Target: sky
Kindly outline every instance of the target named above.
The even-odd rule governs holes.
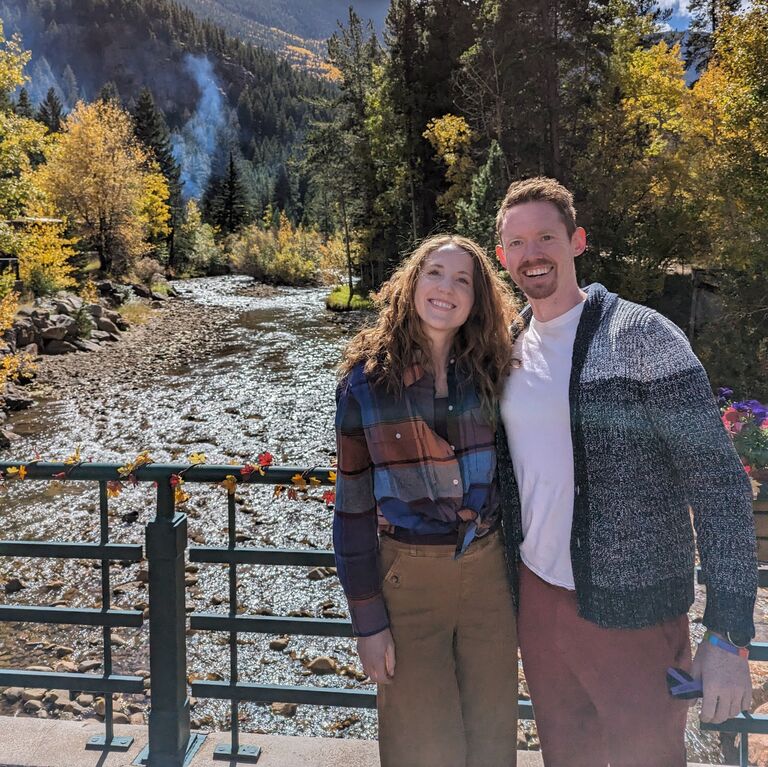
[[[689,25],[690,21],[690,15],[688,9],[688,0],[658,0],[658,5],[663,9],[672,8],[673,14],[668,23],[672,29],[680,30],[686,29]]]

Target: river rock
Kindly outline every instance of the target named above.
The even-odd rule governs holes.
[[[58,690],[54,689],[47,692],[43,699],[43,703],[50,705],[57,705],[61,706],[69,701],[69,692],[65,690]]]
[[[47,673],[53,672],[53,668],[49,666],[45,665],[31,665],[27,667],[24,670],[29,671]]]
[[[34,404],[34,399],[20,388],[14,384],[6,384],[5,390],[2,396],[5,401],[5,407],[12,411],[18,411],[26,409],[30,407]]]
[[[100,668],[102,664],[99,660],[94,659],[84,661],[79,664],[78,669],[79,673],[86,673]]]
[[[144,725],[145,723],[144,714],[137,712],[131,714],[129,718],[129,723],[133,725]]]
[[[68,700],[63,704],[62,709],[63,712],[74,715],[82,715],[85,713],[85,709],[81,706],[76,701],[72,701]]]
[[[78,673],[78,666],[74,662],[66,660],[62,660],[55,664],[55,669],[56,673]]]
[[[85,708],[93,706],[94,701],[94,697],[92,694],[82,693],[76,697],[76,701],[79,705]]]
[[[130,722],[129,717],[125,713],[121,712],[114,712],[112,719],[114,724],[129,724]]]
[[[276,702],[271,704],[271,709],[272,713],[278,715],[286,717],[292,717],[296,715],[297,709],[297,703],[284,703]]]
[[[308,572],[307,576],[310,580],[317,581],[330,577],[336,574],[336,568],[332,567],[316,567]]]
[[[43,705],[41,701],[42,700],[32,699],[24,702],[24,710],[29,713],[37,713],[43,709]]]
[[[72,654],[75,650],[71,647],[58,645],[53,649],[58,658],[63,658],[67,656]]]
[[[19,687],[10,687],[6,688],[3,694],[4,699],[10,703],[14,703],[22,699],[23,689]]]
[[[25,347],[35,342],[37,337],[37,333],[33,321],[29,318],[22,318],[16,320],[13,327],[17,347]]]
[[[21,698],[26,702],[31,701],[42,701],[47,691],[46,689],[38,688],[28,688],[23,690]]]
[[[269,644],[270,649],[274,650],[279,651],[285,650],[288,645],[290,641],[290,636],[284,636],[276,639],[271,640]]]
[[[319,656],[311,661],[307,666],[307,669],[311,672],[319,675],[336,673],[337,665],[335,660],[327,656]]]
[[[10,594],[18,592],[27,587],[26,582],[18,578],[13,577],[9,579],[4,585],[4,589],[6,594]]]

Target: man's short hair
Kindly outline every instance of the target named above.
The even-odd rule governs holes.
[[[517,205],[534,201],[543,201],[552,203],[558,210],[567,230],[569,237],[572,236],[577,227],[576,220],[576,211],[574,206],[572,193],[556,180],[545,177],[535,177],[529,179],[513,182],[509,187],[498,212],[496,220],[497,235],[501,242],[501,229],[505,213],[511,208]]]

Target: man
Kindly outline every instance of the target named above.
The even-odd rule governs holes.
[[[749,481],[723,426],[704,370],[678,327],[653,310],[625,301],[596,283],[580,290],[574,261],[586,248],[586,231],[577,226],[571,193],[554,180],[537,178],[512,184],[498,213],[498,257],[529,301],[516,337],[512,371],[501,400],[502,423],[498,438],[499,469],[510,569],[519,597],[519,641],[546,767],[684,767],[686,702],[670,697],[666,683],[667,667],[680,667],[703,681],[702,721],[719,723],[751,706],[751,685],[745,649],[754,634],[752,617],[757,581],[754,528]],[[691,508],[708,595],[703,621],[708,631],[691,664],[687,611],[694,600],[694,543]]]

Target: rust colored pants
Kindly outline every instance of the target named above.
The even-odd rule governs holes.
[[[473,543],[462,557],[455,561],[453,545],[410,545],[382,535],[381,548],[384,599],[387,604],[395,646],[396,668],[391,684],[378,686],[379,746],[382,767],[512,767],[516,765],[518,669],[515,617],[507,576],[500,533],[493,533]]]
[[[666,669],[672,665],[690,671],[691,655],[687,614],[658,625],[641,629],[612,629],[602,628],[580,617],[574,592],[549,584],[521,564],[520,579],[519,639],[525,677],[529,685],[545,766],[553,767],[686,767],[686,756],[684,742],[687,702],[673,699],[666,689]]]

